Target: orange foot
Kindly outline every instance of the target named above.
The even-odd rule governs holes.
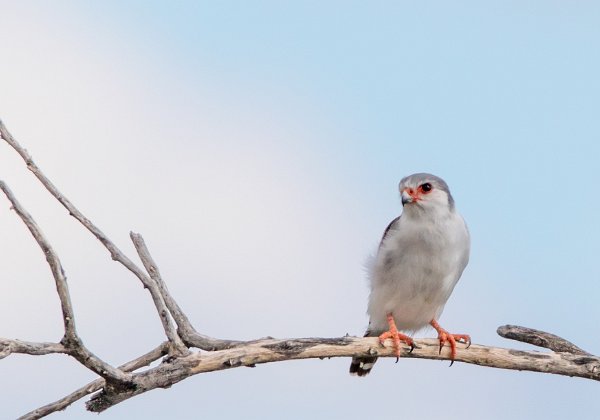
[[[454,362],[456,354],[456,342],[463,342],[467,344],[467,349],[471,343],[471,339],[469,335],[463,334],[451,334],[439,325],[436,320],[432,320],[430,324],[438,333],[438,337],[440,345],[439,351],[440,353],[445,343],[449,342],[451,349],[451,362],[450,367]]]
[[[393,317],[391,313],[387,315],[389,327],[389,331],[385,332],[379,336],[379,340],[381,345],[383,345],[385,340],[389,338],[393,339],[393,347],[397,358],[396,363],[398,362],[400,355],[400,341],[404,341],[408,345],[410,346],[410,352],[412,352],[415,346],[413,340],[408,336],[403,334],[398,331]]]

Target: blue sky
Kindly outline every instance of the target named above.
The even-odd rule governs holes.
[[[235,338],[361,335],[367,323],[364,263],[388,222],[401,211],[396,183],[408,173],[427,171],[442,176],[448,182],[472,233],[472,258],[439,323],[453,331],[470,333],[476,343],[524,348],[495,336],[498,325],[514,323],[555,332],[596,354],[600,352],[596,333],[598,282],[599,214],[600,96],[600,6],[593,2],[344,2],[52,2],[2,2],[0,89],[0,117],[63,192],[133,257],[128,230],[142,232],[172,291],[202,333]],[[284,363],[198,376],[165,391],[154,391],[109,410],[102,418],[196,418],[199,406],[206,417],[313,418],[361,418],[396,405],[425,417],[472,418],[593,418],[597,384],[584,380],[496,370],[418,360],[382,361],[365,381],[347,376],[348,359]],[[38,220],[64,260],[81,333],[91,349],[115,364],[147,351],[163,337],[146,292],[44,193],[7,145],[0,145],[0,174]],[[6,203],[0,207],[0,259],[4,281],[0,298],[1,336],[41,341],[61,338],[60,312],[52,281],[39,251]],[[66,357],[10,357],[0,363],[0,386],[6,416],[12,418],[71,391],[93,377]],[[81,417],[83,407],[79,403],[54,418]]]

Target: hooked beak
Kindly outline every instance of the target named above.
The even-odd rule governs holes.
[[[418,201],[418,199],[412,190],[408,188],[405,188],[401,193],[401,198],[402,204],[403,206],[408,203],[412,203]]]

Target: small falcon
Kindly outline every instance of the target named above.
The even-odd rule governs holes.
[[[414,349],[413,339],[399,331],[413,333],[430,324],[437,332],[441,350],[447,341],[450,345],[452,362],[456,355],[456,342],[461,341],[470,344],[470,336],[463,334],[450,334],[437,323],[446,303],[468,262],[470,249],[470,237],[465,221],[456,209],[454,200],[445,181],[437,176],[426,173],[418,173],[403,178],[399,185],[403,210],[402,214],[391,222],[385,231],[370,271],[370,281],[371,291],[368,304],[369,324],[365,337],[378,337],[381,344],[391,338],[397,359],[401,352],[401,341]],[[378,357],[354,357],[350,367],[350,374],[363,376],[368,375]]]

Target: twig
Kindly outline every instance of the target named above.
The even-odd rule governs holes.
[[[12,207],[30,231],[43,252],[49,265],[54,278],[61,305],[65,334],[61,342],[68,353],[88,368],[109,381],[120,383],[127,383],[130,378],[120,370],[116,369],[96,356],[84,346],[76,331],[75,320],[66,278],[59,258],[37,224],[32,217],[20,204],[9,188],[4,182],[0,180],[0,188],[12,204]]]
[[[187,317],[173,298],[169,292],[160,274],[159,270],[148,249],[142,236],[138,233],[130,232],[131,239],[146,270],[158,286],[162,297],[171,315],[175,321],[179,329],[179,333],[188,346],[195,347],[208,351],[221,350],[238,346],[246,342],[240,341],[217,339],[200,334],[196,331]]]
[[[0,338],[0,360],[14,353],[34,355],[43,355],[61,353],[68,354],[68,349],[63,344],[59,343],[35,342],[29,342],[18,340]]]
[[[76,336],[75,323],[71,301],[65,275],[59,259],[40,229],[31,216],[20,204],[4,181],[0,181],[0,188],[11,203],[13,209],[25,224],[42,250],[50,267],[53,276],[55,280],[56,287],[60,300],[64,323],[65,335],[71,339]]]
[[[586,355],[591,356],[591,354],[585,351],[569,341],[550,333],[530,328],[512,325],[505,325],[497,328],[497,333],[502,337],[531,344],[540,347],[547,348],[556,352],[563,352],[581,355]]]
[[[165,309],[161,314],[162,317],[169,317],[170,314],[177,324],[183,323],[191,325],[189,321],[185,316],[177,304],[169,293],[162,279],[160,272],[149,251],[141,235],[130,231],[130,237],[139,256],[147,272],[150,276],[156,286],[165,305],[169,312]],[[173,342],[179,356],[184,356],[189,354],[189,350],[178,335],[173,333],[174,337],[169,340]]]
[[[38,408],[18,418],[18,420],[36,420],[55,412],[63,410],[75,402],[89,394],[96,392],[104,387],[105,381],[99,378],[78,389],[72,393],[54,402]],[[143,367],[150,365],[154,361],[167,354],[169,346],[169,342],[165,342],[151,351],[129,362],[118,367],[125,372],[131,372]]]

